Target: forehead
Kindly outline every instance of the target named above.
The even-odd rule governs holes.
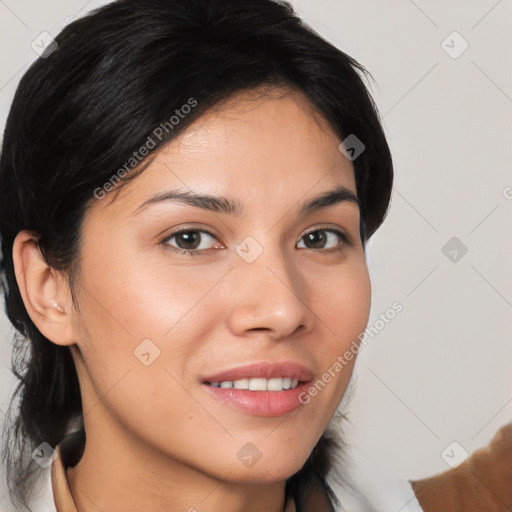
[[[301,93],[294,90],[275,88],[271,90],[254,90],[238,93],[209,111],[193,123],[178,137],[172,140],[142,164],[147,166],[137,177],[122,186],[119,195],[111,193],[111,200],[99,201],[98,208],[112,207],[116,210],[134,211],[143,199],[167,188],[178,188],[239,198],[242,203],[258,197],[265,197],[274,204],[297,200],[308,193],[328,189],[335,185],[342,185],[356,193],[352,163],[339,150],[340,138]]]

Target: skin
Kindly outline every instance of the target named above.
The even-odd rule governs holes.
[[[87,442],[82,460],[67,472],[70,488],[79,512],[122,511],[278,512],[295,510],[293,503],[284,504],[285,480],[302,467],[336,410],[349,381],[355,358],[310,402],[283,416],[260,417],[244,413],[217,400],[201,387],[200,377],[249,362],[295,360],[310,366],[317,380],[344,353],[368,324],[371,291],[364,251],[359,235],[359,207],[346,200],[299,218],[300,203],[342,184],[356,194],[353,165],[338,149],[340,138],[316,115],[300,92],[286,91],[267,93],[243,92],[201,118],[159,152],[146,170],[122,188],[118,196],[93,201],[84,221],[77,286],[79,310],[74,310],[67,279],[44,263],[30,232],[19,233],[13,250],[20,288],[29,314],[42,333],[56,344],[71,347],[81,386]],[[153,204],[133,214],[150,196],[176,187],[237,199],[246,211],[241,217],[168,201]],[[264,250],[250,265],[236,253],[235,246],[251,235]],[[160,356],[146,367],[134,355],[134,350],[148,337],[160,349]],[[209,230],[213,238],[199,230],[201,241],[196,245],[179,236],[160,243],[178,227]],[[237,458],[237,452],[250,441],[263,455],[250,469]],[[304,234],[317,230],[327,238],[309,243]],[[168,247],[200,249],[197,255],[177,254]],[[343,230],[351,238],[348,244],[328,229]],[[337,247],[342,250],[326,253],[326,249]]]

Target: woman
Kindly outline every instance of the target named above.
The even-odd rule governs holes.
[[[120,0],[68,25],[20,81],[7,122],[0,166],[0,212],[5,296],[8,316],[19,332],[15,365],[20,399],[4,447],[12,501],[19,507],[29,506],[30,491],[42,467],[52,463],[52,486],[57,511],[135,510],[312,511],[332,510],[338,500],[325,480],[342,448],[329,424],[345,392],[369,315],[371,291],[364,246],[385,218],[392,188],[392,161],[373,101],[360,77],[366,69],[301,23],[287,3],[268,0]]]

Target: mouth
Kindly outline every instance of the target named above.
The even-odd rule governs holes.
[[[298,408],[306,402],[300,401],[307,393],[310,383],[313,379],[313,371],[301,364],[286,362],[281,363],[257,363],[224,371],[203,379],[201,383],[204,390],[221,402],[243,413],[256,416],[271,417],[287,414]]]

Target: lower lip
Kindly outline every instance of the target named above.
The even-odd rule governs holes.
[[[208,392],[223,402],[248,414],[267,417],[284,415],[298,408],[303,404],[298,398],[305,395],[309,386],[309,382],[303,382],[293,389],[278,391],[252,391],[233,388],[224,388],[214,387],[207,384],[202,384]]]

